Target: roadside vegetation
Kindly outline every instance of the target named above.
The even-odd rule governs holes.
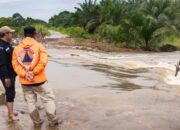
[[[39,37],[43,37],[49,34],[48,30],[55,30],[68,35],[80,41],[80,39],[89,41],[90,39],[95,44],[100,42],[106,44],[110,44],[117,47],[146,50],[147,51],[155,51],[168,50],[169,46],[171,48],[169,51],[175,50],[180,48],[180,0],[102,0],[99,2],[96,0],[86,0],[82,3],[79,3],[75,8],[75,12],[63,11],[56,15],[52,16],[49,20],[49,22],[45,22],[41,20],[29,18],[23,18],[20,14],[16,13],[10,18],[0,18],[0,26],[7,25],[14,27],[17,31],[17,35],[20,36],[22,33],[22,28],[27,25],[33,25],[37,28]]]
[[[60,31],[75,37],[88,38],[86,39],[92,38],[99,41],[104,41],[128,48],[148,50],[149,51],[159,51],[161,47],[167,44],[176,45],[179,49],[179,45],[180,19],[180,0],[101,0],[99,3],[95,0],[85,0],[84,3],[80,3],[76,8],[75,6],[76,11],[74,13],[65,11],[58,14],[52,17],[49,21],[50,26],[61,27]]]

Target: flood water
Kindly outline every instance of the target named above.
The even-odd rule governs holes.
[[[180,125],[179,121],[180,117],[180,76],[174,77],[175,69],[174,65],[178,62],[179,58],[180,52],[166,53],[108,53],[94,52],[72,49],[52,49],[48,48],[49,58],[49,63],[47,69],[49,87],[53,88],[56,96],[57,112],[59,118],[63,119],[63,123],[59,127],[54,129],[61,130],[180,130]],[[7,111],[4,105],[0,105],[0,130],[35,130],[28,114],[28,110],[21,91],[20,85],[17,82],[17,95],[15,103],[15,109],[19,114],[20,121],[12,124],[7,124]],[[42,128],[37,130],[46,130],[47,120],[46,120]],[[45,112],[40,109],[42,117],[46,119]],[[38,107],[41,108],[42,104],[38,102]]]

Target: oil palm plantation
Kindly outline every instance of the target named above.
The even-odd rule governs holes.
[[[95,27],[98,26],[99,22],[99,5],[97,4],[97,0],[85,0],[85,2],[83,3],[79,3],[79,7],[75,7],[76,11],[74,15],[75,21],[75,23],[83,27],[89,32],[95,32],[93,31],[97,28]]]
[[[163,37],[167,35],[171,30],[180,31],[180,0],[102,0],[99,2],[96,0],[85,0],[84,2],[75,7],[76,11],[72,15],[73,18],[71,19],[73,24],[69,26],[79,26],[84,28],[87,32],[91,33],[95,33],[104,34],[101,32],[106,32],[105,38],[109,38],[112,42],[113,41],[121,43],[126,43],[127,47],[130,44],[135,44],[134,48],[138,47],[142,47],[147,50],[151,50],[153,45],[157,45],[162,42]],[[53,19],[52,22],[60,18],[56,17],[58,18]],[[114,31],[116,33],[110,33]]]
[[[126,26],[130,29],[132,29],[136,31],[136,33],[140,36],[136,37],[140,41],[144,44],[144,48],[147,50],[151,50],[150,44],[151,45],[153,44],[161,38],[170,30],[175,28],[171,24],[171,22],[168,12],[170,9],[171,4],[170,0],[147,0],[143,2],[141,8],[140,9],[135,11],[129,18],[124,21],[126,21],[124,25],[126,28]],[[134,31],[132,34],[134,35]],[[136,39],[131,39],[134,40]]]

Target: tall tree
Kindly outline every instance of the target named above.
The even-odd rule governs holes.
[[[99,5],[97,4],[97,0],[85,0],[85,2],[83,3],[79,3],[79,7],[75,7],[76,11],[74,15],[74,16],[76,23],[83,27],[89,32],[94,32],[94,31],[99,24],[100,23],[99,20]]]
[[[25,24],[25,20],[21,14],[17,13],[15,13],[14,15],[13,13],[12,20],[12,26],[17,26],[15,27],[23,26]]]
[[[55,15],[49,19],[49,23],[53,26],[64,26],[65,27],[72,26],[74,21],[73,18],[73,13],[71,13],[68,11],[64,11],[62,12],[61,12],[57,15]]]

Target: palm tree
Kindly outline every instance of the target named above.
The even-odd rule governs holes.
[[[96,24],[97,26],[99,23],[99,7],[97,3],[97,0],[85,0],[85,2],[83,3],[79,3],[79,6],[81,7],[75,7],[76,11],[74,15],[75,20],[77,24],[78,24],[86,29],[91,32],[92,31],[94,31],[94,29],[95,28],[96,28]],[[90,29],[93,26],[95,26],[94,28],[93,29]]]
[[[126,22],[125,26],[126,25],[129,29],[131,29],[135,30],[138,35],[139,33],[139,37],[136,38],[142,38],[141,42],[145,44],[145,50],[150,50],[150,43],[154,42],[155,40],[159,38],[168,31],[170,31],[166,28],[172,28],[169,16],[167,15],[170,8],[170,4],[171,4],[170,0],[147,0],[141,5],[143,5],[142,8],[134,12],[130,17],[125,20]],[[158,33],[158,31],[161,31],[161,33]],[[134,40],[133,38],[132,40]]]
[[[172,22],[172,24],[174,24],[180,33],[180,0],[176,0],[172,3],[171,7],[171,11],[169,13],[170,18]]]
[[[144,40],[145,44],[145,48],[146,50],[150,50],[150,45],[149,45],[151,40],[155,40],[155,38],[159,38],[158,37],[163,35],[155,35],[156,32],[162,28],[169,27],[169,22],[168,22],[169,20],[167,16],[163,15],[159,16],[158,18],[156,18],[149,16],[143,17],[143,23],[142,28],[140,32],[140,34]]]
[[[145,0],[143,4],[141,5],[143,6],[142,9],[143,7],[142,12],[143,10],[145,14],[150,15],[151,15],[157,18],[158,16],[162,14],[166,14],[167,15],[171,9],[171,3],[173,3],[169,0]]]
[[[116,25],[120,24],[121,21],[125,12],[124,12],[126,7],[125,6],[125,0],[102,0],[100,3],[100,17],[101,23],[105,23],[109,24]]]

